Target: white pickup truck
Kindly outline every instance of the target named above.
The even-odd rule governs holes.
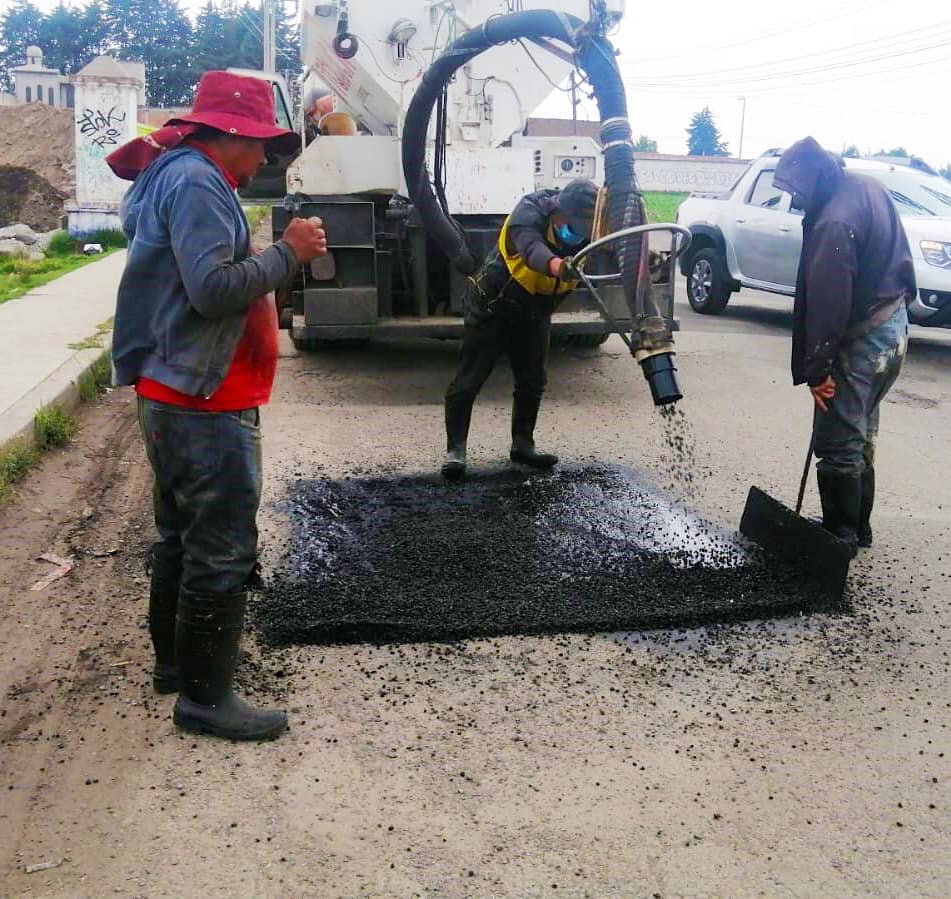
[[[753,162],[727,195],[693,194],[680,205],[676,222],[690,229],[693,239],[680,265],[687,280],[688,299],[693,310],[705,314],[723,313],[732,294],[745,287],[793,296],[802,241],[802,212],[791,208],[791,197],[774,186],[773,177],[781,150],[771,150]],[[909,318],[915,324],[951,328],[951,182],[915,168],[872,160],[846,159],[846,168],[879,180],[891,194],[901,217],[913,255],[919,292],[909,307]]]

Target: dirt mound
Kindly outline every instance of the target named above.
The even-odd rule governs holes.
[[[58,227],[63,210],[63,204],[66,194],[56,189],[48,180],[27,168],[4,165],[0,165],[0,226],[23,223],[36,230],[45,231]]]
[[[0,108],[0,134],[4,134],[0,146],[0,165],[30,169],[48,182],[58,191],[67,196],[73,194],[75,178],[74,134],[75,128],[73,110],[56,108],[40,104],[27,104]]]

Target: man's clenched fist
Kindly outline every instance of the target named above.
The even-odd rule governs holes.
[[[308,263],[317,257],[327,254],[327,237],[322,225],[322,220],[316,216],[307,219],[299,218],[291,219],[282,236],[283,240],[289,244],[298,260],[302,264]]]

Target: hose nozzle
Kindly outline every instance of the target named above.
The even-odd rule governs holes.
[[[637,357],[650,388],[653,401],[656,406],[666,405],[679,401],[683,395],[677,379],[677,369],[673,349],[648,353],[637,352]]]

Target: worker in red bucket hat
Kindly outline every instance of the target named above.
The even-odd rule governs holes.
[[[191,113],[170,120],[164,128],[119,149],[107,159],[116,174],[134,181],[122,203],[121,218],[130,245],[118,293],[112,353],[117,384],[134,386],[138,396],[139,421],[154,476],[154,514],[159,537],[151,551],[150,629],[156,655],[153,683],[158,692],[179,692],[172,717],[181,729],[234,739],[257,740],[275,737],[287,727],[285,712],[252,708],[234,693],[232,686],[247,602],[247,583],[257,559],[257,515],[262,485],[260,407],[269,401],[278,359],[278,315],[271,292],[295,275],[300,266],[326,253],[326,237],[320,219],[292,219],[280,240],[258,254],[252,251],[250,228],[235,191],[253,179],[269,153],[290,154],[299,149],[298,135],[276,126],[272,87],[265,80],[211,71],[200,82]]]

